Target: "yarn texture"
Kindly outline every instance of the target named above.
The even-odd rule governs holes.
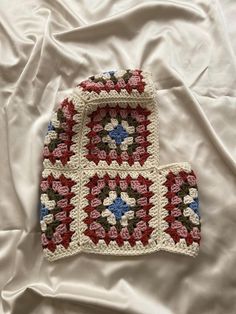
[[[41,240],[45,256],[52,261],[81,252],[118,255],[135,255],[155,252],[161,250],[185,254],[194,257],[198,254],[201,237],[201,223],[196,175],[188,162],[159,165],[158,89],[155,87],[150,73],[135,69],[104,72],[81,82],[59,106],[52,116],[44,142],[43,159],[43,169],[41,181],[41,203],[40,210]]]

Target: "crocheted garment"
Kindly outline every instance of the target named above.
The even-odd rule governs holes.
[[[199,250],[201,224],[199,210],[198,191],[195,173],[187,162],[159,166],[158,112],[157,93],[150,74],[139,70],[120,70],[107,72],[93,76],[79,84],[73,91],[71,95],[62,102],[52,116],[44,142],[43,161],[44,168],[41,183],[41,206],[40,210],[41,236],[43,250],[47,258],[51,261],[83,251],[103,254],[124,255],[135,255],[163,250],[196,256]]]

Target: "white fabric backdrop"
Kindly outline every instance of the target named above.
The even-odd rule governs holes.
[[[235,4],[233,0],[220,3],[214,0],[151,0],[147,1],[133,0],[50,1],[42,0],[30,1],[0,0],[0,83],[1,99],[0,131],[1,137],[0,218],[0,276],[1,298],[0,312],[6,314],[76,313],[83,314],[115,313],[140,314],[236,314],[236,245],[235,234],[236,212],[235,178],[236,168],[235,122],[236,114],[236,68],[235,63],[236,41]],[[97,72],[119,68],[132,68],[136,67],[152,72],[155,80],[160,86],[160,155],[162,163],[190,161],[198,176],[202,219],[202,240],[199,257],[195,258],[162,252],[146,256],[132,257],[113,257],[82,254],[50,264],[43,257],[40,241],[38,205],[43,139],[51,112],[62,98],[82,79]]]

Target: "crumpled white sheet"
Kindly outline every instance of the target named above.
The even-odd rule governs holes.
[[[235,179],[236,135],[235,121],[236,115],[236,93],[235,38],[236,28],[231,13],[236,7],[233,0],[223,2],[221,7],[217,0],[149,0],[89,1],[1,0],[0,7],[0,69],[1,113],[0,118],[1,150],[0,203],[1,209],[0,232],[0,280],[1,298],[0,313],[9,314],[73,313],[86,314],[124,313],[131,314],[236,314],[236,241],[235,237],[236,207]],[[162,164],[172,162],[189,161],[198,175],[202,221],[202,240],[199,256],[195,258],[163,252],[138,257],[117,257],[81,254],[51,264],[44,259],[40,242],[38,203],[43,140],[51,113],[58,103],[80,80],[98,72],[119,68],[140,68],[152,72],[156,82],[160,87],[160,155]]]

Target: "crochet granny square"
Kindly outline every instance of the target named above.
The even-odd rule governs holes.
[[[101,73],[81,82],[53,113],[44,142],[43,159],[43,169],[41,183],[41,201],[40,212],[41,238],[44,254],[51,261],[82,252],[118,255],[138,255],[162,250],[196,256],[199,250],[201,226],[196,176],[189,163],[185,162],[159,166],[158,107],[158,93],[149,73],[138,70],[121,70]]]

